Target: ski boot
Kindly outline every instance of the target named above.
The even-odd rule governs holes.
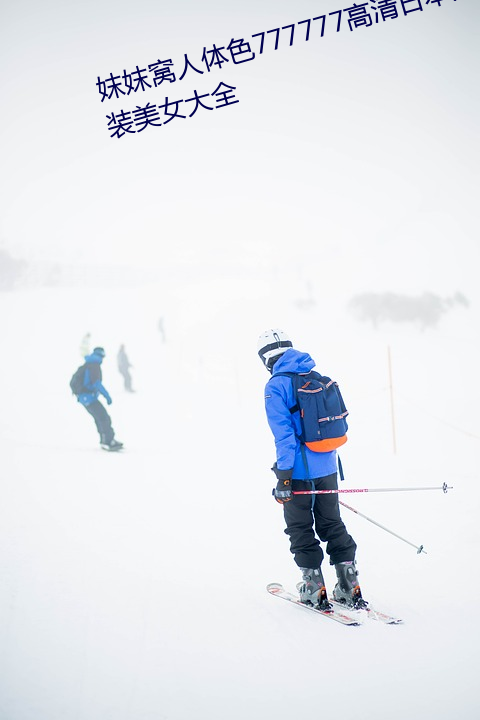
[[[328,599],[323,576],[320,568],[316,569],[300,568],[302,572],[303,582],[297,584],[297,589],[300,595],[300,602],[314,606],[319,609],[327,612],[333,609]]]
[[[335,565],[336,572],[338,581],[333,591],[333,597],[336,601],[345,605],[346,607],[356,609],[365,609],[368,603],[363,599],[360,587],[357,579],[358,573],[355,561],[347,561]]]

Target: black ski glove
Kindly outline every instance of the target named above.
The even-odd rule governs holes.
[[[272,494],[277,502],[284,504],[292,499],[292,480],[293,468],[288,470],[279,470],[276,463],[273,464],[272,470],[275,474],[278,480],[276,488],[272,489]]]

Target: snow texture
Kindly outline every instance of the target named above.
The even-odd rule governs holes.
[[[317,312],[266,298],[262,282],[249,281],[249,297],[239,302],[244,277],[216,283],[154,286],[126,291],[34,290],[0,295],[3,347],[2,368],[0,554],[0,717],[4,720],[149,720],[290,718],[316,707],[319,718],[350,714],[361,720],[473,718],[478,710],[477,673],[479,575],[475,568],[478,550],[478,388],[471,330],[475,309],[446,316],[439,329],[424,333],[413,327],[390,327],[377,332],[340,313],[319,325]],[[264,586],[274,580],[293,590],[300,576],[290,556],[280,506],[271,499],[273,443],[263,412],[263,384],[268,378],[255,353],[256,336],[273,321],[288,331],[298,348],[311,352],[320,370],[337,378],[350,410],[350,441],[342,451],[347,487],[455,486],[446,496],[441,491],[347,495],[347,503],[427,550],[424,555],[345,509],[342,514],[358,545],[358,562],[363,593],[374,605],[404,617],[405,625],[392,627],[370,622],[361,627],[341,627],[268,596]],[[81,360],[77,349],[85,331],[107,349],[103,379],[114,400],[110,409],[117,437],[126,444],[123,454],[101,452],[92,420],[69,393],[68,379]],[[125,393],[115,363],[116,350],[123,341],[131,361],[135,394]],[[392,451],[387,346],[392,352],[397,452]],[[158,316],[166,316],[166,344],[158,332]],[[334,570],[325,564],[326,584],[333,587]],[[107,320],[98,307],[116,307]]]

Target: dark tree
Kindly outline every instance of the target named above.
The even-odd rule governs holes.
[[[431,292],[426,292],[418,296],[409,296],[388,292],[384,293],[366,293],[354,296],[349,302],[348,307],[357,319],[364,321],[371,321],[376,329],[380,322],[388,321],[398,323],[404,322],[419,323],[422,330],[436,326],[442,316],[456,305],[468,307],[468,299],[461,293],[457,292],[453,297],[443,298]]]

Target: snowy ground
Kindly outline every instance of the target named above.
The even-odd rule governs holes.
[[[377,332],[344,314],[327,320],[291,302],[274,307],[255,283],[242,293],[244,279],[225,280],[224,285],[131,289],[108,292],[59,289],[25,290],[0,296],[3,347],[1,380],[0,450],[2,458],[0,524],[0,719],[5,720],[260,720],[267,717],[354,717],[358,720],[464,720],[480,711],[477,688],[479,628],[476,617],[480,585],[475,559],[480,549],[477,516],[480,498],[478,471],[478,346],[472,328],[478,327],[478,308],[452,313],[433,331],[391,325]],[[316,359],[319,369],[338,378],[350,409],[350,440],[342,454],[347,487],[455,486],[450,493],[430,492],[349,495],[346,502],[417,544],[423,543],[428,554],[417,555],[414,549],[346,510],[342,513],[359,546],[358,561],[364,595],[374,604],[405,617],[404,626],[389,627],[371,622],[359,628],[345,628],[269,597],[265,584],[277,580],[293,590],[299,577],[288,550],[280,507],[271,499],[273,442],[264,417],[262,389],[267,377],[255,353],[256,337],[266,327],[279,324]],[[107,349],[103,380],[114,398],[111,413],[118,438],[126,444],[125,453],[110,455],[99,450],[92,420],[69,394],[68,380],[80,361],[78,346],[86,330]],[[114,357],[122,341],[131,357],[136,395],[124,394]],[[393,455],[386,347],[392,350],[398,453]],[[167,343],[163,343],[156,324],[162,314],[166,320]],[[333,587],[333,570],[324,568],[329,588]]]

